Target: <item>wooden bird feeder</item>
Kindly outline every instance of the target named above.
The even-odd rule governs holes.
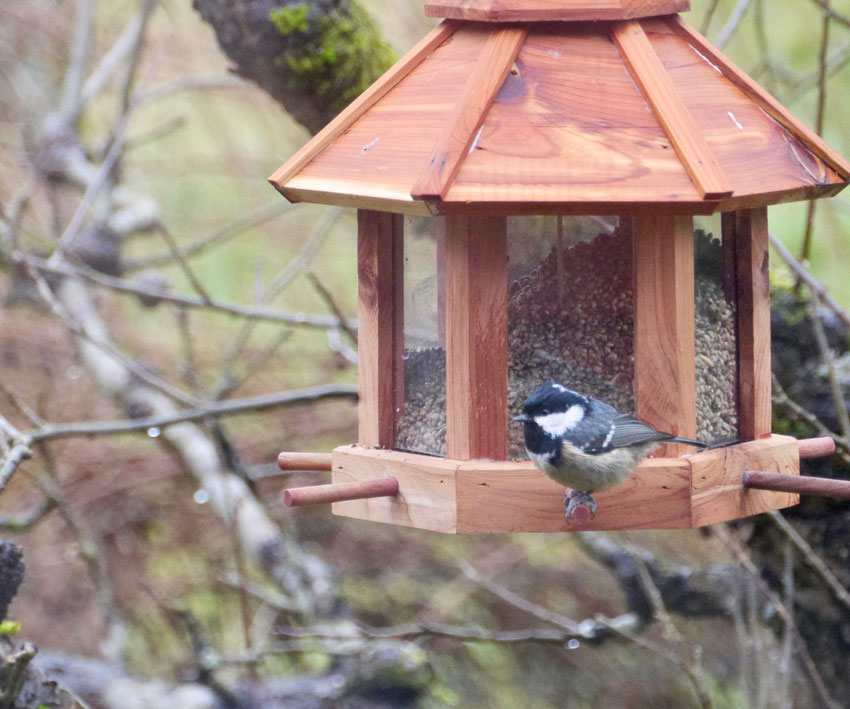
[[[687,0],[429,0],[424,12],[445,20],[269,179],[289,199],[358,208],[360,440],[324,456],[281,455],[281,467],[332,470],[333,486],[287,491],[290,503],[332,501],[335,514],[453,533],[696,527],[795,504],[800,457],[828,454],[832,439],[798,440],[771,434],[771,399],[767,205],[834,195],[847,185],[850,165],[676,14],[690,8]],[[639,466],[628,482],[595,496],[599,511],[592,521],[565,522],[562,488],[538,471],[524,456],[520,426],[510,422],[530,392],[548,378],[601,399],[662,429],[686,437],[738,443],[701,452],[670,444]],[[766,488],[751,472],[782,474],[779,490]]]

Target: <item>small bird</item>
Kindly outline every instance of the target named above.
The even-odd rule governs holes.
[[[583,504],[588,506],[595,516],[596,506],[591,493],[612,487],[626,480],[640,461],[664,442],[680,443],[701,447],[710,447],[704,443],[657,430],[631,415],[623,414],[604,402],[575,392],[548,380],[535,390],[526,400],[521,414],[513,419],[523,423],[525,447],[531,461],[549,477],[572,490],[565,500],[566,519],[570,520],[576,507]]]

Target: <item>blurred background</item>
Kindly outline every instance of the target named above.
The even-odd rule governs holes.
[[[279,451],[325,451],[356,440],[356,346],[348,326],[356,316],[356,216],[352,210],[287,203],[265,179],[436,23],[422,14],[423,0],[320,0],[316,2],[5,0],[0,8],[0,538],[22,548],[26,572],[0,631],[11,634],[0,648],[9,657],[26,641],[39,648],[34,664],[92,707],[596,707],[837,707],[850,705],[850,583],[847,504],[813,499],[792,510],[698,531],[454,537],[333,517],[328,509],[286,510],[279,491],[286,486],[324,482],[326,474],[280,475],[274,462]],[[807,473],[847,477],[850,431],[847,413],[850,195],[769,208],[771,232],[788,256],[773,250],[775,432],[836,437],[838,455],[805,464]],[[850,0],[693,0],[687,19],[841,154],[850,156]],[[18,574],[17,552],[6,543],[0,556],[0,587]],[[12,706],[75,706],[76,699],[58,694]]]

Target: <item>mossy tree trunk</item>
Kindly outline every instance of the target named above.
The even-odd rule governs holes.
[[[288,113],[314,133],[320,129],[395,62],[396,53],[383,39],[381,31],[369,14],[356,0],[207,0],[193,0],[194,7],[214,29],[221,48],[233,63],[236,74],[255,82],[284,106]]]

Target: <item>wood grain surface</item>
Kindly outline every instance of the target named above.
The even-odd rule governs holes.
[[[483,459],[505,460],[507,456],[508,418],[507,385],[507,238],[505,217],[446,217],[446,311],[447,325],[446,376],[447,456],[457,460]]]
[[[705,139],[701,130],[680,96],[665,68],[648,39],[641,23],[636,21],[612,24],[611,35],[632,75],[652,109],[656,118],[673,146],[681,162],[703,199],[714,200],[730,196],[733,191],[732,185]]]
[[[398,294],[402,287],[403,272],[394,268],[399,258],[398,251],[403,250],[403,223],[401,215],[358,209],[358,368],[360,400],[358,408],[359,442],[362,446],[391,447],[394,441],[395,382],[402,379],[401,345],[395,339],[400,336],[403,313]]]
[[[792,493],[745,489],[742,485],[742,475],[747,470],[760,470],[791,475],[799,475],[799,459],[796,440],[789,436],[774,436],[770,438],[685,456],[691,463],[693,494],[693,526],[697,527],[794,505],[799,502],[799,496]]]
[[[739,385],[739,437],[743,440],[756,440],[770,435],[772,426],[771,375],[771,343],[768,222],[766,207],[752,210],[743,210],[735,213],[736,280],[737,284],[738,381]]]
[[[443,198],[460,168],[462,160],[474,145],[477,135],[495,97],[506,77],[526,36],[526,29],[513,27],[491,31],[477,60],[453,109],[448,115],[430,155],[411,191],[411,195],[417,200]]]
[[[428,34],[373,84],[367,89],[283,165],[267,179],[277,188],[282,189],[290,179],[345,131],[351,123],[355,121],[379,101],[402,79],[426,57],[450,37],[460,24],[451,20],[442,23]]]
[[[635,359],[634,384],[636,416],[660,430],[690,438],[696,435],[694,260],[693,220],[689,217],[658,216],[638,216],[633,218],[635,306]],[[657,455],[671,457],[693,450],[680,444],[665,444]]]
[[[690,9],[690,0],[513,0],[509,2],[502,0],[429,0],[425,4],[425,16],[492,22],[533,21],[618,20],[686,11]]]
[[[391,476],[399,479],[399,491],[396,496],[338,502],[331,505],[334,514],[368,520],[455,534],[457,526],[455,480],[458,462],[434,457],[393,451],[371,450],[355,446],[346,446],[333,450],[332,483],[363,481]]]

